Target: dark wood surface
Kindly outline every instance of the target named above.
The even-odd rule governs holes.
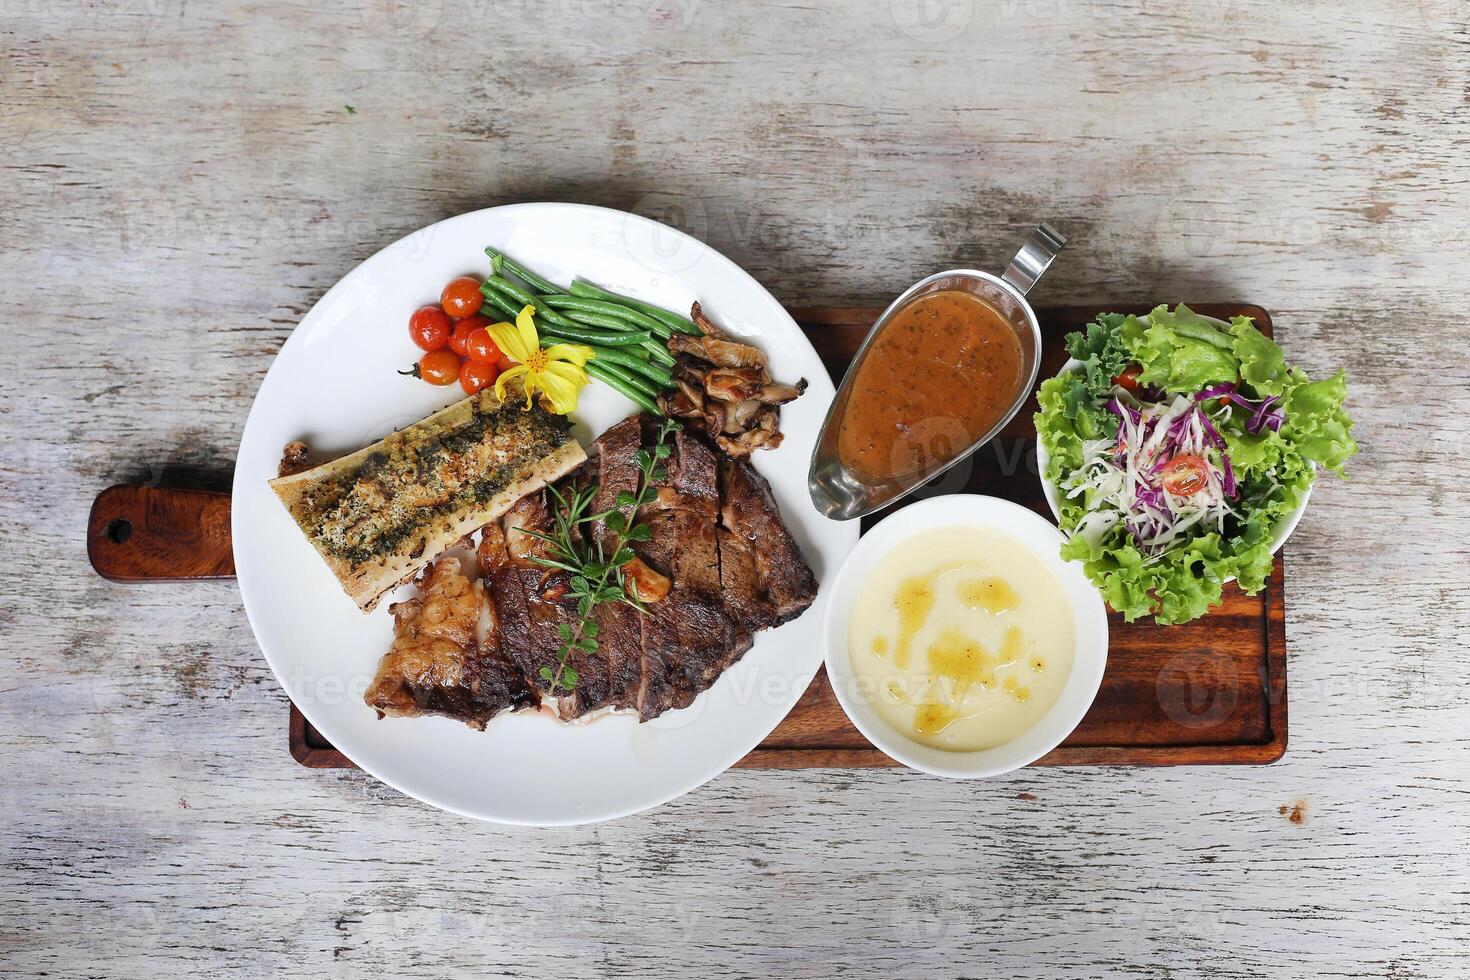
[[[231,507],[228,493],[120,485],[103,490],[93,502],[88,521],[87,543],[89,562],[101,577],[120,582],[148,582],[229,578],[235,576],[231,537]]]
[[[1131,765],[1264,764],[1277,760],[1285,750],[1287,737],[1286,652],[1282,561],[1279,554],[1267,589],[1253,598],[1228,585],[1222,606],[1195,623],[1164,628],[1110,616],[1109,663],[1096,700],[1078,728],[1038,765]],[[98,497],[89,526],[89,555],[100,574],[123,582],[230,576],[228,495],[115,486]],[[850,726],[822,672],[783,722],[739,766],[768,768],[896,766]],[[1034,398],[997,439],[912,499],[954,492],[985,493],[1013,500],[1049,516],[1037,479],[1034,450]],[[878,311],[870,308],[793,309],[835,379],[840,377]],[[1039,309],[1045,343],[1041,377],[1053,375],[1066,358],[1060,337],[1085,323],[1102,306]],[[322,738],[292,706],[288,727],[290,751],[301,764],[316,768],[350,767],[352,763]],[[1249,315],[1270,336],[1270,316],[1258,306],[1215,304],[1195,307],[1212,316]],[[121,543],[114,541],[117,518],[133,523],[133,535]],[[1145,311],[1123,304],[1107,309]]]

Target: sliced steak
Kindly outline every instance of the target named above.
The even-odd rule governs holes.
[[[638,487],[639,471],[636,456],[640,447],[641,431],[640,417],[632,416],[610,427],[594,443],[594,460],[598,490],[592,505],[596,513],[612,509],[619,492],[635,493]]]
[[[606,687],[600,703],[588,698],[589,711],[604,707],[636,711],[642,682],[643,668],[643,654],[641,614],[630,605],[623,603],[604,603],[594,611],[594,619],[599,628],[598,644],[606,665]]]
[[[641,628],[638,611],[623,603],[603,603],[593,613],[599,629],[598,644],[606,666],[606,688],[598,704],[589,700],[589,708],[607,707],[636,710],[643,667]],[[591,506],[594,513],[613,509],[619,492],[636,493],[639,479],[637,454],[641,441],[641,418],[632,416],[610,427],[594,443],[594,458],[589,465],[599,488]],[[600,540],[607,541],[608,531],[599,523],[591,530]]]
[[[634,550],[650,567],[673,580],[675,587],[718,595],[720,590],[719,555],[714,522],[683,508],[646,509],[639,515],[639,521],[649,526],[652,532],[651,541],[636,543]]]
[[[641,721],[651,720],[668,710],[687,707],[722,674],[724,670],[751,646],[751,634],[738,629],[724,608],[718,595],[676,586],[665,599],[651,605],[641,617],[644,657],[643,682],[637,706]]]
[[[717,529],[721,591],[733,619],[741,628],[753,632],[778,625],[781,621],[774,605],[765,593],[751,543],[737,536],[724,526]]]
[[[544,531],[550,526],[550,512],[541,493],[522,498],[504,517],[502,526],[486,527],[477,558],[487,587],[495,603],[498,648],[534,683],[543,704],[567,720],[583,713],[580,692],[582,671],[588,671],[588,690],[598,695],[605,686],[606,668],[578,651],[568,658],[568,665],[578,672],[578,683],[570,694],[560,686],[553,692],[551,681],[542,676],[542,668],[549,669],[554,678],[559,668],[560,626],[571,621],[576,603],[567,595],[569,576],[564,572],[538,564],[533,559],[546,553],[546,544],[525,530]]]
[[[769,611],[762,625],[778,625],[798,616],[815,600],[818,582],[803,558],[795,540],[783,522],[768,483],[744,460],[726,458],[721,463],[721,524],[730,534],[720,536],[722,570],[727,562],[731,565],[730,573],[721,575],[728,588],[741,590],[737,605],[752,611],[752,601],[767,604]]]
[[[637,708],[645,721],[668,710],[687,706],[751,646],[752,637],[730,614],[721,591],[717,521],[719,513],[718,464],[716,454],[701,437],[682,430],[673,436],[670,457],[665,461],[668,477],[657,485],[657,498],[641,510],[638,519],[652,530],[651,540],[635,545],[638,556],[652,568],[674,582],[665,598],[648,604],[642,623],[644,662],[642,695]],[[646,445],[654,445],[654,424],[645,424]]]
[[[673,451],[667,465],[669,476],[667,483],[677,496],[678,505],[704,515],[712,522],[718,518],[719,502],[718,463],[714,450],[702,439],[684,429],[674,434]]]

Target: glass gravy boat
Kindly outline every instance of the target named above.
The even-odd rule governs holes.
[[[1044,222],[1035,228],[1001,276],[968,269],[947,270],[924,278],[902,293],[877,319],[854,358],[827,413],[811,462],[807,483],[814,507],[827,518],[844,520],[862,517],[897,501],[941,473],[964,460],[1000,432],[1026,402],[1037,379],[1042,343],[1036,316],[1025,297],[1066,242],[1065,237]],[[902,475],[884,480],[862,479],[843,466],[837,443],[854,380],[875,340],[898,312],[920,297],[943,290],[960,290],[972,293],[998,313],[1014,331],[1022,349],[1021,384],[1010,408],[988,429],[953,455],[936,453],[928,463]],[[952,445],[956,431],[942,425],[931,434],[933,444]]]

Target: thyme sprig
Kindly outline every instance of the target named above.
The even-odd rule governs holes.
[[[559,644],[556,670],[544,664],[538,675],[550,684],[551,693],[574,690],[578,680],[577,670],[567,664],[573,651],[588,653],[598,650],[598,626],[591,616],[598,605],[619,600],[642,610],[642,602],[628,591],[623,569],[635,558],[632,543],[651,540],[652,528],[635,520],[640,508],[656,499],[656,484],[667,479],[666,461],[671,453],[669,438],[682,426],[673,419],[662,420],[652,449],[639,449],[636,456],[639,474],[636,492],[619,491],[611,508],[593,513],[592,504],[599,488],[595,484],[564,494],[553,487],[549,489],[556,503],[550,532],[521,529],[548,544],[549,555],[531,557],[536,563],[570,573],[569,593],[577,599],[577,621],[558,623]],[[582,527],[601,522],[608,533],[604,538],[583,532]]]

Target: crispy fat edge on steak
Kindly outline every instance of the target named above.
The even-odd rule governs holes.
[[[409,717],[443,714],[480,729],[497,713],[532,706],[537,699],[521,673],[493,649],[482,645],[479,638],[486,615],[494,616],[480,582],[471,580],[462,572],[460,557],[447,554],[429,565],[418,581],[419,594],[390,608],[395,620],[393,646],[380,660],[374,680],[363,696],[366,703],[382,716]]]

